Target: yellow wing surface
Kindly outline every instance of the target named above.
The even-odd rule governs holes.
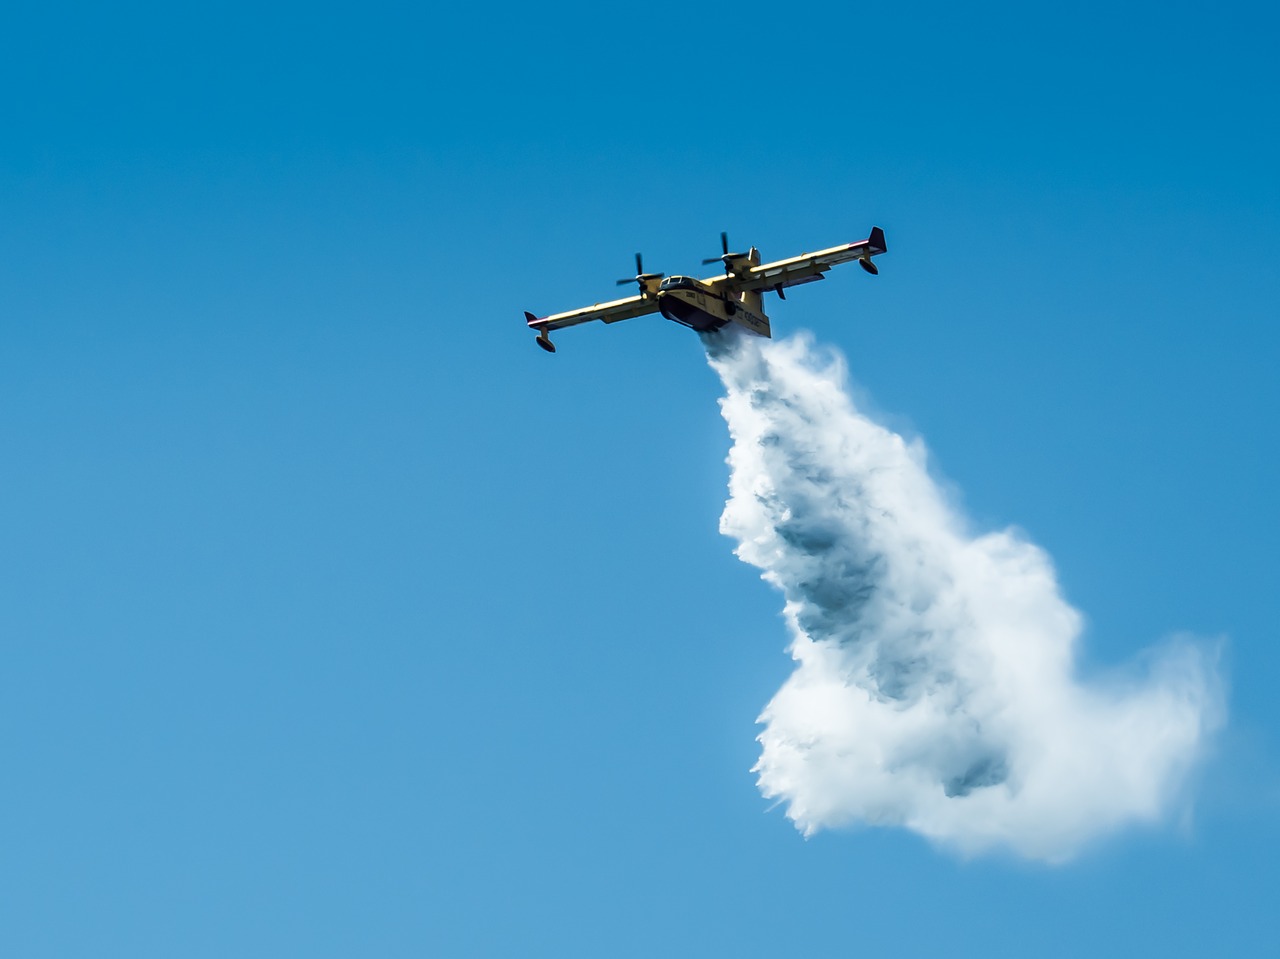
[[[886,251],[884,233],[879,227],[873,227],[869,239],[756,266],[749,269],[709,279],[704,282],[721,290],[754,291],[780,290],[784,288],[822,279],[826,271],[841,263],[858,260],[868,272],[877,273],[871,258]]]
[[[658,308],[656,297],[636,295],[618,300],[595,304],[591,306],[539,318],[530,313],[525,314],[529,328],[545,333],[597,320],[609,323],[621,321],[656,312]]]

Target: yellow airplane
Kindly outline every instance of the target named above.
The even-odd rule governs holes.
[[[691,277],[644,273],[641,253],[636,253],[636,277],[617,280],[618,285],[638,283],[639,295],[540,318],[525,311],[528,327],[537,333],[536,343],[551,354],[557,351],[548,334],[553,331],[595,320],[611,323],[657,312],[667,318],[700,332],[716,330],[735,322],[756,335],[771,337],[770,322],[763,309],[763,293],[772,290],[785,299],[784,288],[824,279],[825,272],[837,264],[855,260],[872,276],[879,272],[871,258],[886,251],[885,236],[880,227],[873,227],[868,239],[761,265],[759,251],[753,247],[746,253],[730,253],[726,233],[721,233],[722,257],[703,260],[704,264],[723,262],[725,274],[702,280]]]

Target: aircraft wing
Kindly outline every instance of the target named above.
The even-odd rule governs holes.
[[[528,325],[533,330],[543,333],[597,320],[607,323],[612,323],[653,313],[658,310],[656,297],[638,295],[539,318],[527,312],[525,314]]]
[[[704,282],[723,289],[757,291],[777,290],[822,279],[826,271],[836,265],[858,259],[872,272],[871,258],[886,251],[884,232],[879,228],[874,226],[868,239],[753,267],[748,271],[709,279]]]

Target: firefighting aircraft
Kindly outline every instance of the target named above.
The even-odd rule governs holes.
[[[528,312],[524,313],[529,327],[537,333],[536,343],[551,354],[557,350],[548,335],[553,331],[595,320],[612,323],[658,312],[667,318],[700,332],[713,331],[735,322],[756,335],[771,337],[770,322],[763,309],[763,293],[773,290],[785,300],[784,288],[821,280],[832,266],[856,259],[865,271],[875,276],[879,271],[871,258],[886,251],[885,236],[880,227],[873,227],[868,239],[761,265],[759,251],[753,247],[747,252],[730,252],[726,233],[721,233],[722,256],[703,260],[703,265],[722,261],[725,274],[702,280],[685,276],[644,273],[641,253],[636,254],[636,276],[617,280],[618,285],[638,283],[639,295],[539,318]]]

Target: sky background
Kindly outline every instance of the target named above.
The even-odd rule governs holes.
[[[1275,948],[1280,822],[1277,384],[1280,220],[1277,13],[1261,4],[883,5],[784,8],[748,3],[514,6],[45,4],[5,12],[0,44],[0,946],[4,956],[988,955],[1259,955]],[[903,831],[857,830],[803,837],[754,787],[756,715],[792,670],[779,598],[717,532],[727,476],[718,383],[690,332],[657,318],[564,331],[555,358],[535,348],[521,311],[544,314],[610,298],[640,249],[651,270],[698,273],[722,231],[774,258],[863,238],[874,223],[889,237],[877,279],[848,267],[770,307],[777,335],[805,329],[845,354],[862,395],[892,427],[919,436],[979,530],[1016,525],[1053,556],[1067,597],[1087,617],[1081,672],[1105,670],[1175,632],[1226,638],[1230,720],[1184,814],[1157,830],[1133,830],[1061,868],[992,857],[963,861]]]

